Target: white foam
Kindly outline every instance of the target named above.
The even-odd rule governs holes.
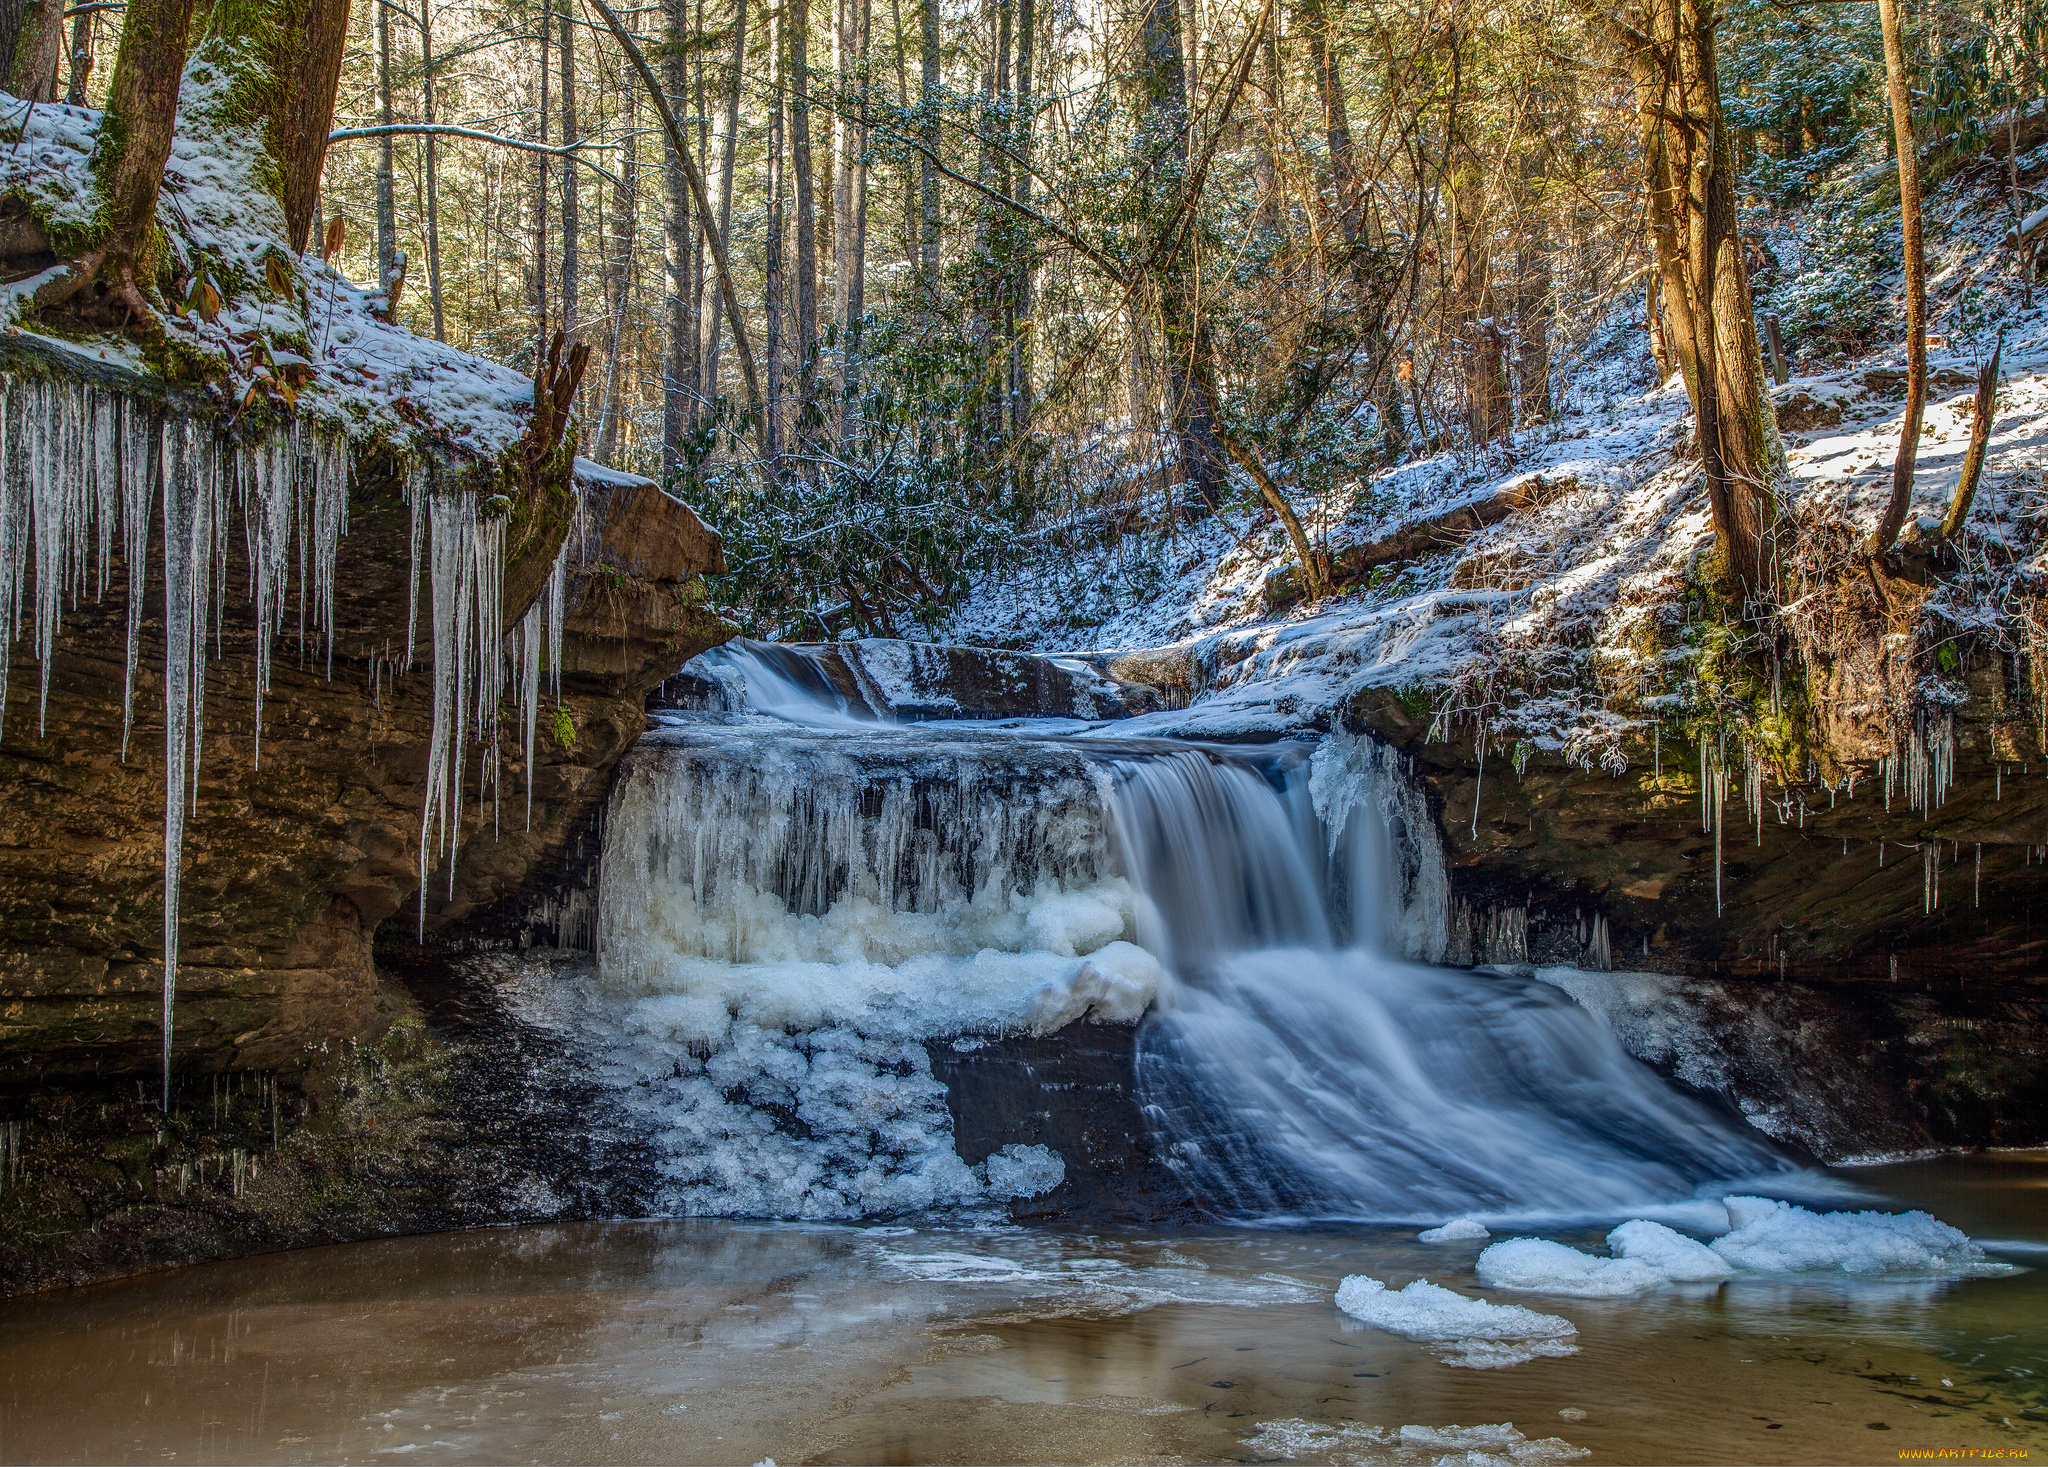
[[[1617,1297],[1637,1293],[1669,1281],[1658,1268],[1635,1258],[1599,1258],[1550,1240],[1522,1237],[1492,1244],[1479,1255],[1475,1268],[1481,1281],[1492,1287],[1527,1292],[1539,1292],[1586,1298]]]
[[[1981,1247],[1962,1232],[1922,1211],[1887,1213],[1872,1210],[1818,1214],[1784,1201],[1745,1196],[1724,1198],[1733,1230],[1711,1244],[1713,1251],[1740,1268],[1761,1272],[1839,1271],[1857,1275],[1886,1274],[1973,1276],[2014,1272],[2014,1266],[1989,1258]]]
[[[1490,1238],[1492,1233],[1482,1224],[1473,1218],[1459,1218],[1418,1234],[1418,1240],[1425,1243],[1438,1243],[1476,1240]]]
[[[1338,1309],[1376,1328],[1440,1348],[1447,1364],[1489,1369],[1516,1364],[1541,1355],[1569,1355],[1577,1350],[1568,1340],[1578,1332],[1570,1321],[1515,1305],[1496,1304],[1468,1297],[1420,1278],[1399,1291],[1388,1291],[1383,1281],[1364,1275],[1346,1276],[1336,1294]]]

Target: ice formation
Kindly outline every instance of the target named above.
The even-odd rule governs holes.
[[[1491,1233],[1483,1224],[1472,1218],[1457,1218],[1437,1227],[1426,1230],[1418,1234],[1418,1241],[1426,1243],[1439,1243],[1477,1240],[1491,1238]]]
[[[1576,1297],[1616,1297],[1637,1293],[1669,1281],[1660,1269],[1636,1258],[1592,1256],[1551,1240],[1522,1237],[1494,1243],[1480,1254],[1474,1268],[1480,1280],[1490,1287],[1526,1292],[1541,1292]]]
[[[22,632],[24,602],[41,677],[37,733],[43,732],[54,651],[65,608],[87,594],[103,599],[112,581],[115,546],[121,547],[127,594],[122,755],[129,745],[152,520],[161,502],[163,534],[166,765],[162,1017],[166,1105],[179,945],[182,846],[202,753],[209,635],[217,657],[224,620],[231,517],[240,511],[258,637],[254,758],[260,760],[263,698],[270,685],[274,638],[286,630],[286,590],[295,547],[299,580],[298,635],[303,649],[308,625],[325,635],[329,670],[332,656],[334,562],[338,540],[346,533],[348,460],[345,443],[300,429],[239,443],[133,397],[66,379],[0,376],[0,631],[9,646]],[[4,723],[7,660],[0,657],[0,723]]]
[[[1389,1427],[1357,1423],[1334,1425],[1295,1418],[1262,1423],[1244,1442],[1262,1461],[1327,1461],[1353,1467],[1515,1467],[1543,1467],[1587,1457],[1591,1452],[1557,1438],[1530,1439],[1511,1423],[1435,1427],[1416,1425]]]
[[[762,723],[657,732],[629,755],[609,806],[599,902],[598,984],[605,1072],[658,1149],[674,1212],[850,1218],[1033,1194],[1059,1184],[1065,1165],[1042,1147],[1008,1147],[971,1169],[952,1151],[951,1120],[923,1041],[956,1034],[1046,1033],[1079,1019],[1134,1022],[1163,980],[1158,959],[1132,942],[1136,920],[1131,884],[1111,872],[1098,780],[1077,750],[972,735],[832,737]]]
[[[1709,1282],[1727,1277],[1733,1271],[1729,1264],[1709,1247],[1663,1224],[1651,1220],[1635,1219],[1621,1224],[1608,1234],[1607,1240],[1617,1257],[1642,1263],[1657,1270],[1668,1280],[1678,1283]]]
[[[1924,1212],[1839,1211],[1819,1214],[1785,1201],[1733,1195],[1724,1199],[1732,1229],[1712,1243],[1712,1250],[1737,1268],[1759,1272],[1839,1271],[1853,1275],[1900,1274],[1971,1276],[2010,1273],[2014,1267],[1992,1259],[1964,1233]]]
[[[1436,1348],[1447,1364],[1494,1369],[1539,1357],[1575,1354],[1577,1347],[1568,1341],[1578,1333],[1571,1321],[1516,1305],[1496,1304],[1462,1295],[1421,1278],[1398,1290],[1389,1290],[1383,1281],[1363,1274],[1344,1277],[1336,1295],[1337,1309],[1374,1327]]]
[[[43,731],[52,661],[65,610],[86,595],[103,599],[113,581],[117,548],[127,583],[122,757],[130,740],[152,530],[161,507],[165,642],[165,763],[163,1043],[166,1105],[179,954],[181,868],[185,822],[195,805],[202,751],[208,662],[219,656],[227,615],[229,547],[239,515],[256,639],[254,763],[261,764],[264,705],[281,639],[295,635],[300,662],[317,655],[332,676],[337,554],[348,529],[349,446],[338,432],[301,423],[263,437],[236,440],[137,397],[61,377],[0,375],[0,633],[10,647],[26,628],[41,668],[38,733]],[[431,853],[452,854],[461,816],[463,728],[471,727],[488,748],[481,782],[496,790],[496,712],[505,674],[500,641],[504,518],[480,513],[474,489],[434,487],[415,469],[406,485],[414,516],[415,598],[421,552],[426,551],[434,664],[434,723],[421,843],[422,901]],[[538,671],[524,668],[545,641],[558,686],[566,544],[543,597],[546,615],[529,614],[516,641],[530,787]],[[8,658],[0,657],[0,732],[4,732]]]

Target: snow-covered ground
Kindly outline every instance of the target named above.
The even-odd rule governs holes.
[[[1481,716],[1490,736],[1617,767],[1623,739],[1645,724],[1647,700],[1667,690],[1690,570],[1713,543],[1704,487],[1689,445],[1692,418],[1680,379],[1659,383],[1640,324],[1614,320],[1561,386],[1559,414],[1485,454],[1446,452],[1401,466],[1302,511],[1321,523],[1332,554],[1391,538],[1399,528],[1513,491],[1528,505],[1406,563],[1386,566],[1341,597],[1276,612],[1263,589],[1294,557],[1271,512],[1234,509],[1218,520],[1077,555],[1031,560],[979,587],[946,632],[948,640],[1058,652],[1155,650],[1148,662],[1175,661],[1195,707],[1151,720],[1189,734],[1231,735],[1317,723],[1366,688],[1389,688],[1446,713]],[[1988,464],[1967,527],[1966,558],[2036,569],[2048,452],[2048,310],[2023,309],[2009,254],[1999,244],[2005,218],[1982,193],[1953,191],[1938,202],[1930,398],[1920,445],[1913,516],[1938,523],[1953,493],[1969,440],[1975,376],[1996,328],[2005,331],[2003,377]],[[1904,347],[1892,342],[1863,357],[1815,368],[1775,388],[1789,465],[1782,497],[1802,528],[1839,524],[1859,533],[1873,524],[1886,497],[1903,415]],[[1958,623],[1996,621],[1995,610],[1959,604],[1942,608]]]

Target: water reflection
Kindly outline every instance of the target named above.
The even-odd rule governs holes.
[[[1423,1276],[1471,1293],[1478,1242],[1422,1245],[1410,1229],[1251,1230],[1085,1236],[996,1226],[854,1228],[709,1222],[538,1227],[451,1234],[276,1255],[14,1302],[0,1312],[0,1461],[742,1461],[749,1462],[1239,1460],[1292,1453],[1302,1460],[1418,1462],[1471,1449],[1512,1461],[1587,1461],[1894,1462],[1902,1446],[2047,1446],[2048,1272],[1963,1281],[1757,1278],[1610,1301],[1522,1297],[1577,1324],[1580,1354],[1494,1371],[1447,1369],[1419,1347],[1345,1319],[1329,1301],[1343,1275],[1366,1271],[1397,1286]],[[2040,1195],[2048,1154],[1950,1159],[1858,1172],[1864,1187],[1932,1208],[1984,1238],[2048,1245]]]

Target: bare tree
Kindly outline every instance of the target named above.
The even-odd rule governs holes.
[[[1897,0],[1878,0],[1886,63],[1887,87],[1893,124],[1900,190],[1907,315],[1907,399],[1893,471],[1891,492],[1884,512],[1864,546],[1871,557],[1883,555],[1894,543],[1909,511],[1927,392],[1927,292],[1918,161],[1911,111],[1911,94]]]

